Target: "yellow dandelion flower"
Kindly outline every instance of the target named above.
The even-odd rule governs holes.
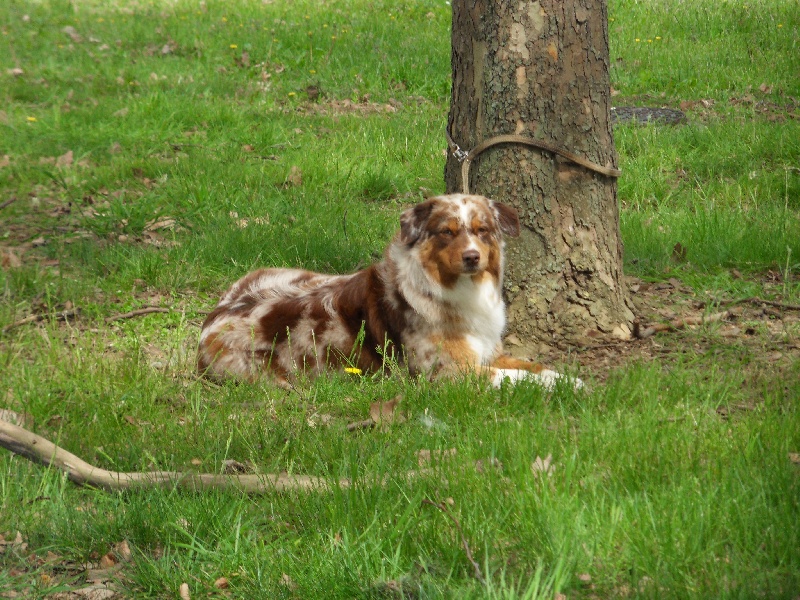
[[[648,39],[647,41],[648,43],[652,43],[653,41],[652,39]]]
[[[331,40],[335,41],[338,38],[334,35],[332,35],[331,38]]]
[[[323,28],[328,28],[328,24],[323,24]]]
[[[312,31],[308,31],[307,34],[309,36],[313,36],[313,32]]]
[[[308,72],[311,74],[316,74],[316,70],[312,69]]]
[[[234,49],[238,48],[238,45],[236,44],[230,44],[229,48]]]
[[[659,40],[663,39],[661,37],[661,36],[655,36],[657,37],[654,39]]]
[[[222,17],[222,19],[220,19],[224,22],[227,22],[228,19],[226,17]]]
[[[32,116],[28,116],[27,119],[28,122],[36,122],[37,120],[37,118]]]
[[[296,96],[296,92],[289,92],[288,95],[290,97]]]
[[[635,42],[638,43],[640,42],[640,38],[635,38]]]
[[[780,22],[777,26],[778,28],[782,28],[783,26],[782,22],[781,24]]]
[[[352,367],[347,367],[343,370],[347,373],[356,375],[360,375],[362,374],[362,370],[358,368]]]

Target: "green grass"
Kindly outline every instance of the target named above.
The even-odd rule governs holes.
[[[21,266],[0,268],[0,328],[28,315],[80,308],[78,320],[24,325],[0,335],[0,407],[32,415],[36,431],[93,463],[116,470],[176,469],[219,473],[225,460],[251,461],[260,472],[288,472],[356,480],[352,489],[248,497],[234,492],[195,494],[173,490],[109,493],[77,488],[59,474],[0,452],[0,534],[11,541],[19,530],[28,547],[0,546],[0,589],[33,598],[86,584],[80,570],[126,539],[134,553],[116,586],[123,598],[176,598],[184,581],[194,597],[224,597],[213,581],[226,576],[234,598],[548,598],[796,598],[800,585],[800,471],[788,454],[800,452],[800,326],[791,310],[780,319],[754,310],[739,316],[737,337],[719,323],[633,345],[633,358],[598,358],[577,349],[561,359],[590,383],[588,392],[545,395],[533,385],[492,391],[474,380],[434,384],[401,376],[376,380],[333,375],[286,393],[266,385],[213,385],[194,378],[194,347],[204,314],[232,280],[258,265],[295,266],[345,273],[379,257],[404,206],[443,189],[443,132],[449,101],[449,6],[437,0],[309,2],[7,2],[0,4],[0,165],[0,200],[17,199],[0,211],[0,250],[20,256]],[[677,277],[686,288],[674,297],[652,297],[649,315],[756,296],[800,305],[800,51],[800,13],[791,2],[618,1],[609,5],[614,103],[687,108],[686,125],[615,128],[621,168],[619,194],[626,274],[657,283]],[[372,401],[400,396],[407,420],[383,430],[347,432],[346,424],[367,418]],[[487,582],[477,582],[453,520],[422,500],[447,501]],[[103,318],[147,305],[169,306],[173,312],[107,324]],[[415,478],[419,450],[457,451]],[[550,454],[555,468],[549,476],[531,468]],[[169,218],[169,227],[152,230],[154,221]],[[70,150],[72,164],[56,164]]]

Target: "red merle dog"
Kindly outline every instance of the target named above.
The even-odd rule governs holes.
[[[384,369],[386,355],[398,357],[412,373],[435,377],[452,376],[469,371],[487,374],[496,387],[506,378],[512,381],[528,377],[550,388],[561,375],[536,364],[503,356],[501,338],[505,325],[505,308],[502,297],[503,236],[519,236],[519,221],[516,209],[480,196],[461,194],[435,197],[406,210],[400,217],[400,231],[385,252],[384,261],[351,275],[329,275],[294,269],[264,269],[252,272],[233,284],[203,323],[198,352],[198,370],[212,377],[232,376],[252,380],[266,373],[282,384],[300,372],[318,374],[327,368],[349,366],[372,372]],[[580,380],[571,380],[578,387]]]

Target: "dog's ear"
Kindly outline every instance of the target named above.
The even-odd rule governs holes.
[[[412,245],[418,240],[425,228],[425,226],[434,206],[435,199],[429,199],[407,210],[401,215],[400,220],[401,227],[400,232],[400,241],[405,244]]]
[[[518,237],[520,233],[520,224],[517,209],[499,202],[492,201],[492,206],[500,228],[502,233],[510,237]]]

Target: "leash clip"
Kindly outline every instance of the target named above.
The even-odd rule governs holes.
[[[445,129],[445,134],[447,139],[448,145],[453,156],[459,163],[463,163],[469,157],[469,152],[463,150],[453,139],[449,132],[449,128]]]
[[[462,150],[457,144],[452,152],[453,155],[459,163],[463,163],[468,157],[469,153],[463,150]]]

